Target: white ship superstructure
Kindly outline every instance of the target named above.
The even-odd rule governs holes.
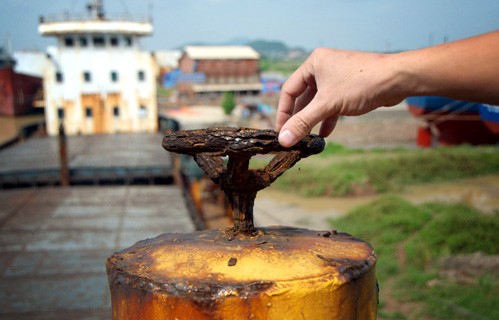
[[[157,67],[152,53],[140,50],[139,39],[152,33],[153,27],[150,19],[136,20],[129,18],[107,18],[104,13],[102,1],[94,0],[88,7],[88,14],[85,18],[66,15],[60,18],[40,17],[39,34],[46,36],[54,36],[57,40],[57,46],[48,48],[47,57],[48,61],[44,74],[45,111],[48,134],[57,135],[59,123],[63,121],[67,134],[90,134],[128,132],[152,132],[157,130],[157,110],[156,87]]]

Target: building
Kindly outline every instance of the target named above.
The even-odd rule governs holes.
[[[25,74],[15,71],[15,59],[12,58],[8,50],[0,47],[0,115],[16,116],[25,114],[31,112],[38,93],[41,91],[42,83],[42,78]]]
[[[57,134],[59,123],[64,122],[67,134],[92,134],[126,132],[156,132],[158,123],[156,91],[157,68],[153,54],[139,49],[139,39],[152,33],[153,29],[150,19],[134,20],[128,17],[109,18],[104,13],[102,0],[95,0],[87,7],[88,15],[83,18],[66,14],[60,18],[41,17],[38,30],[41,35],[56,37],[57,45],[48,49],[47,56],[47,66],[44,73],[45,114],[48,134]]]
[[[229,91],[238,94],[247,95],[258,94],[261,90],[259,62],[260,56],[254,49],[248,46],[186,46],[179,61],[179,74],[177,82],[177,89],[180,95],[190,97],[213,93],[217,94]]]

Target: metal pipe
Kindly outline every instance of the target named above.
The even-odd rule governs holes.
[[[65,130],[62,121],[59,126],[59,147],[60,169],[60,180],[61,186],[66,187],[70,185],[70,180],[68,163],[67,150],[67,138],[65,134]]]

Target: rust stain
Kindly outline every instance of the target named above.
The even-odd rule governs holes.
[[[122,122],[123,114],[125,110],[122,104],[121,94],[118,92],[107,93],[105,99],[103,117],[103,128],[104,132],[108,133],[112,133],[121,131],[125,131]],[[114,116],[114,108],[118,108],[118,116]]]
[[[235,266],[237,263],[237,258],[231,257],[228,262],[228,266]]]
[[[88,134],[99,134],[104,133],[104,116],[105,118],[104,105],[101,95],[97,93],[92,94],[81,94],[82,115],[83,123],[82,132]]]
[[[146,111],[139,111],[139,115],[138,119],[139,123],[139,132],[154,132],[158,130],[158,121],[151,121],[156,113],[157,113],[156,102],[154,99],[140,98],[138,102],[140,108],[144,107]]]

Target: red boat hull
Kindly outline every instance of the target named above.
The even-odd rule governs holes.
[[[0,68],[0,115],[14,116],[26,114],[33,110],[33,102],[35,99],[35,95],[42,85],[42,79],[37,77],[16,73],[11,66]]]
[[[432,129],[432,139],[440,145],[449,145],[470,144],[474,145],[487,144],[495,144],[499,143],[499,126],[497,131],[491,131],[486,124],[481,118],[479,114],[456,114],[445,112],[427,112],[422,108],[409,105],[409,111],[415,116],[425,121],[428,127]],[[424,147],[429,147],[427,139],[419,139],[421,143],[418,140],[418,145]]]
[[[499,135],[499,123],[490,121],[483,121],[487,127],[490,131],[497,135]]]

